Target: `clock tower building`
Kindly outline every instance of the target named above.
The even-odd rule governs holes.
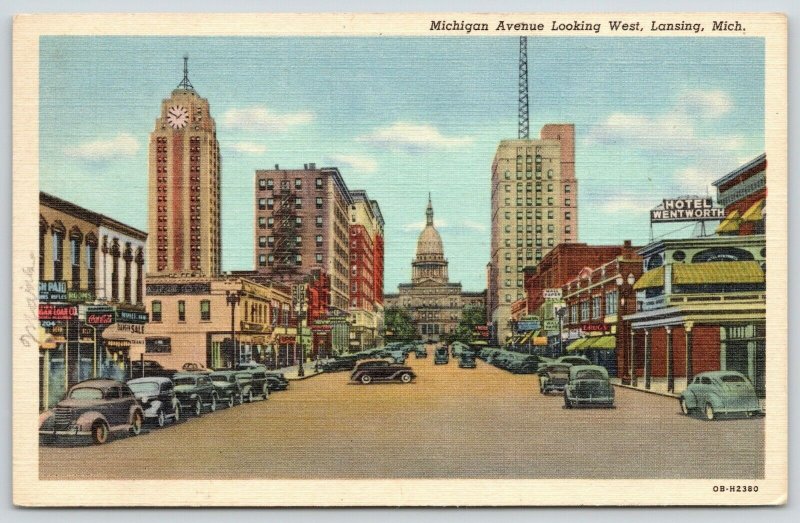
[[[168,98],[162,101],[160,114],[150,135],[149,154],[149,199],[148,274],[152,276],[176,275],[213,277],[218,275],[221,269],[220,204],[220,173],[221,161],[214,121],[211,117],[208,101],[198,95],[188,78],[188,57],[184,57],[184,78]]]

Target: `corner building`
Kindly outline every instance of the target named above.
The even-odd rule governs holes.
[[[149,217],[148,274],[156,275],[217,276],[221,269],[220,168],[221,162],[214,121],[211,116],[209,103],[196,92],[188,78],[188,71],[185,64],[183,80],[167,99],[162,101],[160,114],[150,135],[149,156]]]
[[[574,124],[549,124],[542,127],[539,140],[529,139],[505,140],[500,142],[492,165],[491,192],[491,260],[487,269],[489,285],[487,302],[493,307],[487,313],[497,341],[502,344],[511,333],[511,308],[513,303],[524,298],[524,267],[537,265],[548,252],[560,243],[573,243],[578,239],[577,192],[578,187],[574,166]]]

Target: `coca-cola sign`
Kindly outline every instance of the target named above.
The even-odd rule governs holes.
[[[86,323],[93,325],[109,325],[114,323],[114,313],[88,313],[87,316]]]

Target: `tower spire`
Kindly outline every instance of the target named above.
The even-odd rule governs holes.
[[[519,64],[519,87],[518,126],[518,139],[529,139],[529,105],[528,82],[527,38],[523,35],[520,39]]]
[[[178,84],[178,88],[186,90],[194,90],[194,89],[188,77],[188,54],[185,54],[183,58],[184,64],[184,73],[182,81]]]
[[[429,191],[429,196],[428,203],[426,211],[426,225],[431,226],[433,226],[433,209],[431,199],[431,195]]]

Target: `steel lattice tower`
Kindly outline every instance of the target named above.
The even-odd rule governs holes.
[[[527,37],[522,36],[520,39],[519,64],[519,96],[518,119],[518,139],[529,139],[529,106],[528,83]]]

